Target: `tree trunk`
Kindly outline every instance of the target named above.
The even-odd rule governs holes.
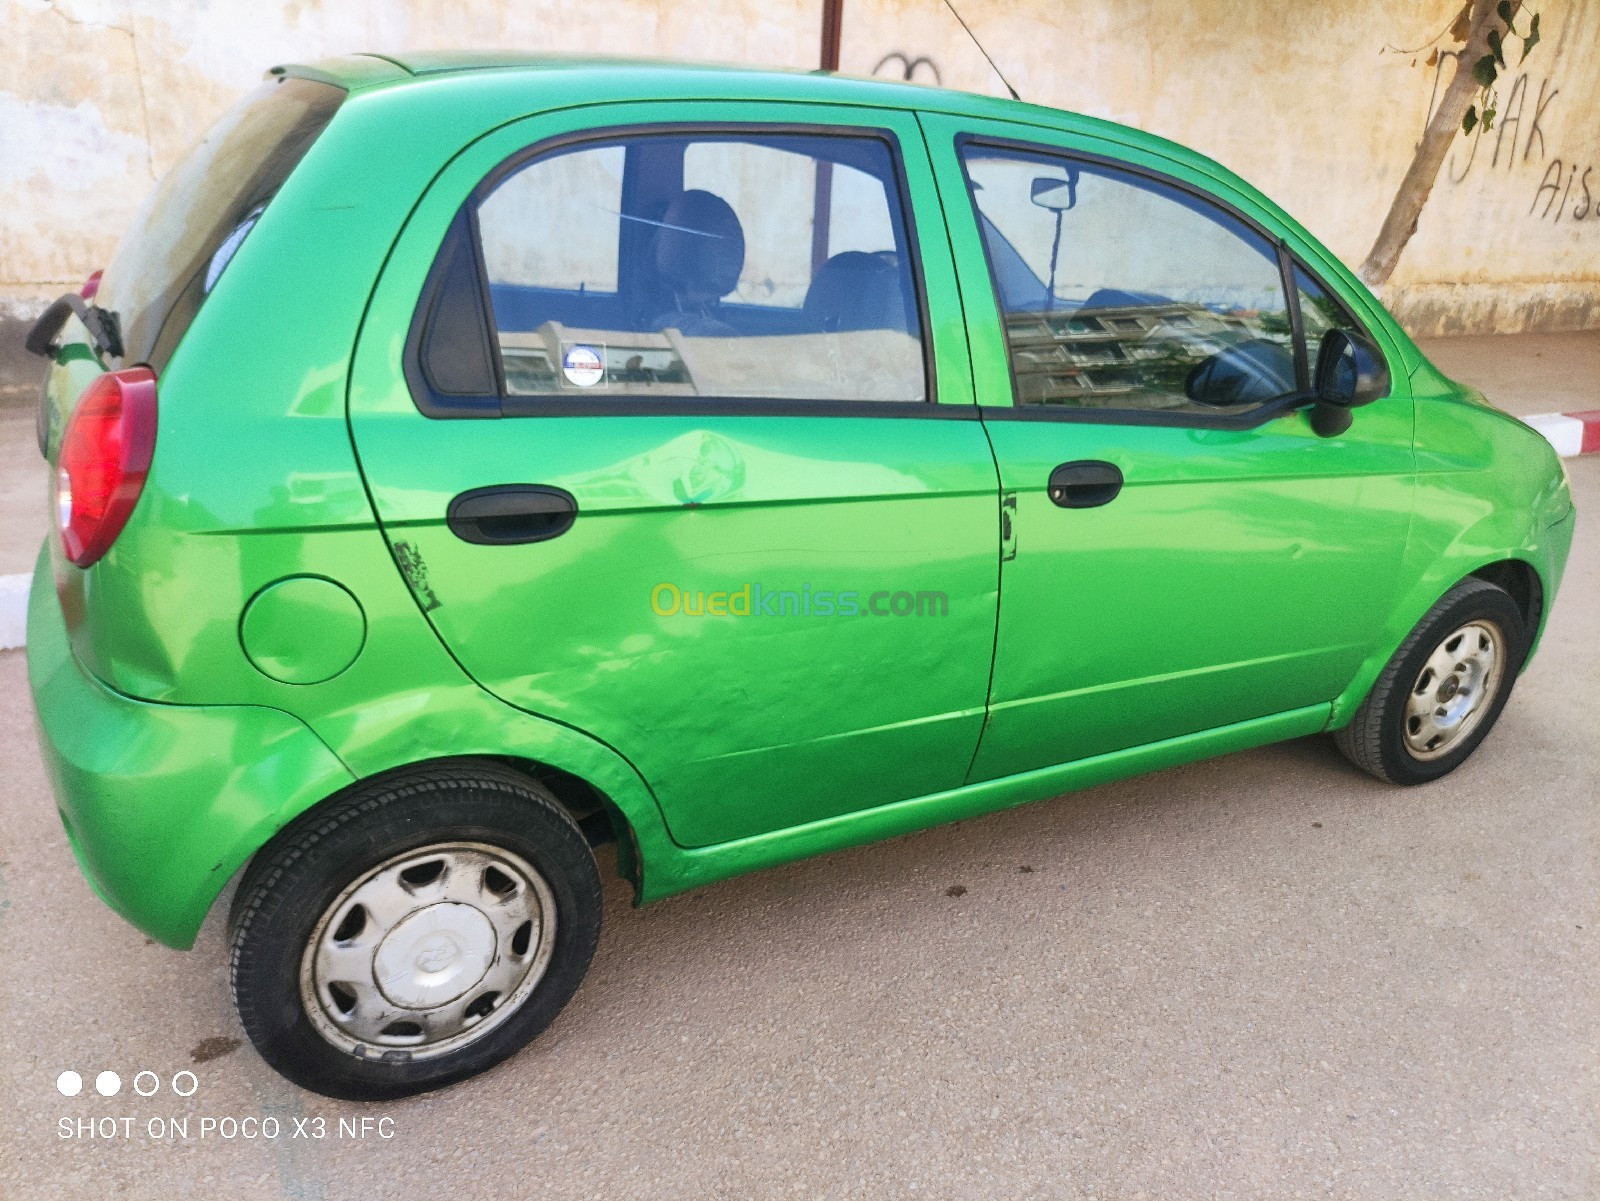
[[[1419,217],[1435,183],[1439,171],[1479,87],[1472,74],[1472,65],[1489,52],[1487,35],[1500,24],[1495,12],[1496,0],[1471,0],[1470,33],[1464,45],[1454,53],[1455,72],[1426,128],[1372,248],[1359,269],[1359,276],[1370,285],[1377,286],[1388,281],[1404,248],[1417,230]]]

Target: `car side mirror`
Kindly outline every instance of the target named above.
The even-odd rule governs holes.
[[[1349,330],[1331,329],[1322,337],[1313,378],[1314,404],[1310,418],[1313,429],[1322,437],[1332,437],[1344,433],[1352,423],[1351,409],[1387,396],[1391,388],[1391,377],[1382,355],[1375,345],[1362,335]]]

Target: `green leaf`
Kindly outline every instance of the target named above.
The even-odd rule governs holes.
[[[1478,122],[1478,118],[1475,106],[1469,106],[1469,107],[1463,118],[1462,127],[1464,133],[1470,134]]]
[[[1498,72],[1493,54],[1486,54],[1475,63],[1473,69],[1473,77],[1480,87],[1488,88],[1493,85],[1497,77]]]
[[[1523,48],[1520,62],[1525,60],[1528,55],[1540,39],[1540,16],[1536,12],[1532,18],[1529,32],[1523,39]]]
[[[1491,30],[1487,36],[1487,42],[1490,50],[1499,66],[1505,67],[1505,61],[1501,36],[1498,31]]]
[[[1511,26],[1513,18],[1513,11],[1510,0],[1500,0],[1496,10],[1497,14],[1502,22],[1507,26]]]
[[[1487,132],[1493,129],[1493,125],[1497,109],[1490,107],[1485,109],[1482,119],[1483,131]]]

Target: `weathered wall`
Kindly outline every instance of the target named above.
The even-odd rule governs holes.
[[[509,46],[811,66],[816,61],[821,0],[594,0],[586,5],[523,0],[0,0],[0,295],[19,316],[104,263],[141,196],[194,136],[271,64],[367,48]],[[1275,197],[1351,265],[1364,257],[1413,152],[1441,69],[1426,64],[1431,38],[1445,30],[1460,0],[1425,0],[1412,9],[1372,0],[955,0],[963,14],[1024,98],[1120,120],[1183,141],[1233,167]],[[1600,327],[1600,0],[1532,0],[1543,15],[1544,42],[1502,90],[1502,122],[1487,136],[1459,140],[1385,296],[1418,333]],[[1000,83],[942,0],[845,0],[842,68],[1002,94]]]
[[[1436,86],[1441,93],[1453,70],[1447,58],[1430,68],[1426,60],[1460,7],[1460,0],[1398,5],[1372,0],[1099,0],[984,0],[955,4],[1017,91],[1027,99],[1132,124],[1186,143],[1236,170],[1277,200],[1352,267],[1365,257],[1415,149]],[[1501,90],[1501,120],[1488,135],[1459,139],[1383,297],[1415,333],[1506,332],[1600,327],[1600,0],[1528,0],[1541,14],[1542,42]],[[954,87],[1005,94],[993,72],[943,3],[909,0],[847,0],[843,68],[901,74]]]

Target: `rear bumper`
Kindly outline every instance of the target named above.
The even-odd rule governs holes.
[[[133,925],[164,944],[183,950],[191,946],[210,906],[235,871],[290,818],[353,780],[347,769],[301,721],[279,710],[257,706],[179,706],[138,701],[109,690],[80,666],[71,651],[47,552],[37,561],[28,614],[28,665],[41,749],[58,807],[80,867],[98,895]]]

